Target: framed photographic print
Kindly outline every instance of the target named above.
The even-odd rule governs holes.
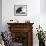
[[[27,5],[14,5],[14,16],[26,16],[27,14]]]

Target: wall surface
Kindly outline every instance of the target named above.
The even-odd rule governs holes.
[[[45,14],[46,12],[46,0],[40,0],[40,8],[41,12]]]
[[[40,0],[40,23],[43,28],[44,31],[46,31],[46,20],[45,22],[46,18],[46,0]]]
[[[25,20],[30,20],[31,23],[34,23],[33,28],[33,46],[38,46],[38,40],[36,36],[36,26],[37,28],[40,23],[40,16],[39,18],[40,14],[40,0],[16,0],[18,1],[14,0],[2,0],[2,19],[3,31],[7,31],[8,29],[7,22],[11,19],[16,19],[20,21],[18,22],[25,22]],[[27,16],[14,16],[14,5],[27,5]],[[37,39],[37,40],[36,41],[36,39]]]
[[[2,31],[2,0],[0,0],[0,31]]]
[[[36,26],[37,28],[40,23],[41,25],[42,26],[44,30],[46,30],[45,26],[46,28],[46,21],[45,23],[46,17],[45,13],[44,15],[42,11],[45,10],[44,7],[45,9],[44,3],[45,5],[44,1],[46,0],[42,1],[44,0],[16,0],[18,1],[14,0],[2,0],[2,23],[3,29],[1,30],[6,31],[8,30],[8,27],[7,22],[12,19],[16,19],[20,22],[25,22],[25,20],[30,20],[31,23],[34,23],[33,28],[33,44],[34,46],[38,46],[38,38],[36,36]],[[27,16],[14,16],[14,5],[27,5]],[[43,10],[42,9],[43,7]]]
[[[33,28],[33,44],[34,46],[38,46],[38,40],[36,36],[36,26],[37,28],[40,23],[40,16],[39,18],[40,14],[40,0],[16,0],[18,1],[14,0],[2,0],[2,19],[3,31],[7,31],[8,29],[7,22],[12,19],[16,19],[20,21],[18,22],[25,22],[25,20],[30,20],[31,23],[34,23]],[[27,16],[14,16],[14,5],[27,5]],[[36,39],[37,39],[37,40],[36,41]]]
[[[30,20],[30,22],[37,23],[39,23],[40,19],[39,15],[40,13],[40,0],[39,1],[37,0],[33,1],[35,0],[22,0],[24,1],[20,0],[15,1],[17,0],[3,0],[2,3],[2,22],[4,27],[5,25],[4,29],[6,30],[5,26],[6,28],[6,23],[11,19],[16,19],[20,21],[18,22],[25,22],[25,20]],[[27,5],[27,16],[14,16],[14,5]],[[21,2],[21,3],[20,4],[20,2]]]

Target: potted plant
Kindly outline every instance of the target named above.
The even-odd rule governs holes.
[[[35,28],[37,29],[37,33],[36,36],[38,36],[39,44],[39,46],[45,46],[45,37],[42,27],[41,28],[39,24],[39,28]]]

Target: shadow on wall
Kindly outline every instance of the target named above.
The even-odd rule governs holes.
[[[40,9],[41,13],[42,13],[46,14],[46,0],[40,0]]]
[[[2,0],[0,0],[0,31],[2,31]]]

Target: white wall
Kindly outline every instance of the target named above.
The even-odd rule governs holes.
[[[46,20],[46,15],[41,13],[43,12],[41,11],[45,10],[44,7],[45,8],[44,4],[45,0],[44,1],[42,0],[2,0],[2,19],[3,31],[6,31],[8,27],[7,26],[7,22],[11,19],[16,19],[20,21],[18,22],[25,22],[25,20],[30,20],[31,23],[34,23],[33,28],[33,44],[34,46],[38,46],[38,40],[36,36],[36,26],[37,28],[40,23],[41,25],[44,29],[45,31],[46,27],[45,29],[46,25],[46,22],[43,20]],[[14,16],[14,5],[27,5],[27,16]],[[42,9],[43,7],[43,10]]]
[[[17,0],[3,0],[2,3],[2,18],[3,26],[5,26],[8,20],[12,19],[16,19],[19,20],[19,22],[24,22],[26,19],[25,18],[29,19],[31,22],[39,23],[39,19],[40,11],[40,0],[39,1],[37,0],[33,1],[35,0],[22,0],[24,1],[20,0],[15,1]],[[27,16],[14,16],[14,5],[27,5]],[[31,10],[32,8],[32,12]],[[21,2],[21,3],[20,4],[20,2]],[[18,18],[19,18],[20,19],[18,19]],[[22,20],[22,18],[23,18],[23,19]],[[37,20],[38,20],[38,21],[37,22]]]
[[[2,0],[2,19],[3,31],[6,31],[7,29],[7,22],[11,19],[16,19],[20,21],[18,22],[24,22],[26,20],[30,20],[31,23],[34,23],[33,28],[33,44],[34,46],[38,46],[38,40],[35,39],[37,39],[36,34],[36,26],[37,28],[40,23],[40,16],[39,18],[40,14],[40,0],[16,0],[18,1],[14,0]],[[14,5],[27,5],[27,16],[14,16]],[[32,12],[31,10],[32,8]]]
[[[1,30],[2,28],[2,0],[0,0],[0,31],[3,31]]]
[[[33,26],[34,28],[33,28],[33,42],[34,43],[33,46],[39,46],[39,42],[37,36],[36,36],[36,27],[38,27],[38,25],[40,24],[40,0],[32,0],[32,17],[31,17],[34,23],[34,25]],[[33,18],[32,17],[33,17]]]
[[[34,46],[38,46],[38,40],[36,36],[36,27],[38,27],[39,23],[43,28],[45,32],[46,28],[46,20],[45,22],[46,18],[46,13],[45,15],[46,11],[46,0],[2,0],[2,20],[3,29],[1,30],[6,31],[8,27],[7,26],[7,22],[11,19],[16,19],[20,21],[18,22],[25,22],[25,20],[29,20],[31,21],[29,22],[34,23],[33,28],[33,44]],[[27,5],[27,16],[14,16],[14,5]],[[25,19],[25,18],[26,18],[27,19]],[[37,40],[36,41],[36,39],[37,39]],[[1,1],[1,0],[0,0],[0,1]]]
[[[45,32],[46,30],[46,20],[45,22],[46,18],[46,0],[40,0],[40,23],[44,30]]]
[[[46,0],[40,0],[40,6],[41,12],[45,14],[46,12]]]

